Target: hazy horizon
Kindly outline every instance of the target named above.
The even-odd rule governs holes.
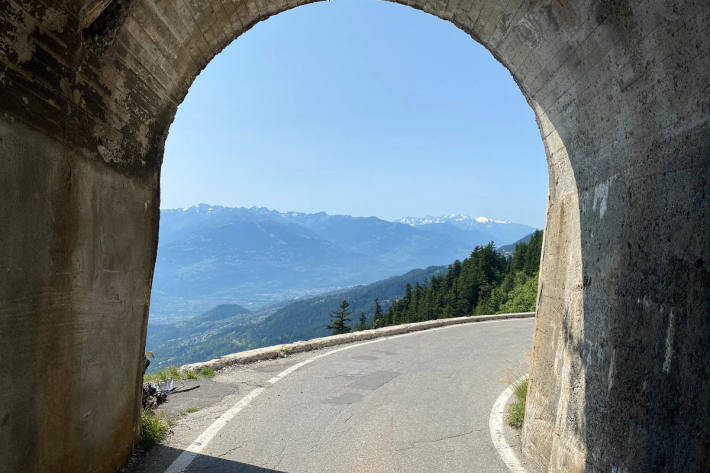
[[[441,214],[435,215],[428,214],[424,215],[403,215],[393,218],[387,218],[376,215],[355,215],[341,212],[315,211],[302,211],[290,209],[278,209],[269,207],[262,205],[228,205],[200,202],[184,207],[163,207],[161,204],[160,211],[169,210],[184,211],[201,206],[229,208],[260,209],[264,209],[284,214],[290,213],[315,214],[323,213],[332,216],[341,215],[362,218],[368,218],[373,217],[387,221],[396,222],[402,219],[411,218],[442,218],[460,216],[475,219],[485,218],[498,223],[503,223],[526,224],[522,222],[518,222],[498,216],[471,214],[459,212],[445,212]],[[534,227],[538,229],[543,227]]]

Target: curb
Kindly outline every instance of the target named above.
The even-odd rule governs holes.
[[[489,419],[489,428],[492,441],[501,459],[511,473],[527,473],[527,471],[520,463],[514,451],[506,441],[504,433],[504,421],[506,417],[505,408],[509,399],[513,394],[515,386],[528,379],[528,374],[519,378],[506,388],[499,396],[496,400],[492,408]]]
[[[180,366],[183,371],[194,371],[204,368],[208,368],[216,371],[235,364],[246,364],[281,357],[287,354],[306,352],[333,346],[374,339],[446,326],[488,321],[529,318],[535,317],[535,312],[461,317],[457,318],[441,319],[393,326],[313,339],[306,341],[299,341],[287,344],[265,347],[222,356],[222,357],[204,362],[193,363]]]

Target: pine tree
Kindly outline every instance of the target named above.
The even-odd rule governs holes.
[[[382,327],[385,325],[384,317],[380,303],[378,297],[375,300],[375,308],[373,318],[373,328],[377,328]]]
[[[356,329],[358,331],[366,330],[369,328],[367,322],[367,318],[364,312],[361,312],[358,325]]]
[[[347,324],[351,320],[349,316],[353,313],[349,309],[350,304],[347,300],[343,300],[340,305],[340,309],[331,313],[331,324],[326,327],[331,330],[333,335],[348,333],[351,331],[351,326]]]

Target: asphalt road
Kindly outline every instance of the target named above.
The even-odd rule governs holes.
[[[250,404],[234,416],[210,441],[184,472],[339,472],[346,473],[387,472],[503,473],[507,471],[497,454],[490,438],[488,420],[491,408],[497,397],[511,380],[527,370],[525,359],[531,347],[534,319],[514,320],[477,323],[415,333],[353,347],[319,359],[298,369],[274,384],[267,382],[270,377],[288,367],[328,350],[228,370],[214,381],[193,392],[193,398],[184,398],[173,403],[172,410],[210,398],[225,398],[194,414],[182,415],[175,427],[175,435],[167,445],[156,448],[136,471],[162,471],[215,419],[255,387],[266,388]]]

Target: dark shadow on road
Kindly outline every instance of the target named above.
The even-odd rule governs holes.
[[[135,455],[118,473],[163,473],[170,465],[185,450],[159,445],[154,447],[147,453],[140,455]],[[281,471],[217,457],[206,455],[197,455],[184,473],[286,473]]]

